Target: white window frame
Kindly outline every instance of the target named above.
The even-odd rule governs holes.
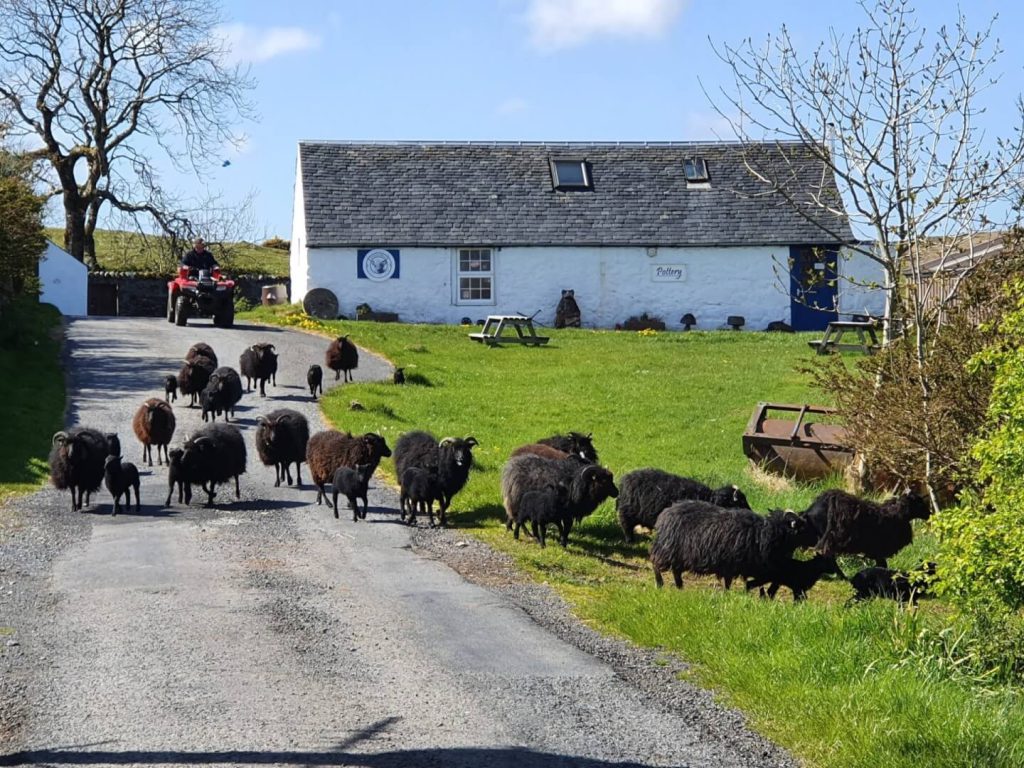
[[[706,160],[698,155],[684,159],[684,173],[687,183],[691,185],[706,184],[710,182],[710,178]]]
[[[553,188],[557,190],[592,190],[592,180],[589,165],[585,158],[573,157],[551,157],[549,161],[552,178]],[[579,168],[582,176],[582,182],[566,181],[559,177],[558,168],[559,164],[571,165]]]
[[[495,267],[496,249],[489,247],[460,247],[454,249],[453,258],[453,304],[463,306],[477,306],[496,305],[495,279],[496,271]],[[469,280],[476,279],[489,279],[490,298],[463,298],[463,279]],[[464,253],[472,264],[474,254],[483,255],[485,252],[488,257],[488,269],[476,268],[462,269]]]

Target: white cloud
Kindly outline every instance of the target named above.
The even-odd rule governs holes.
[[[532,42],[539,48],[552,49],[567,48],[581,45],[596,37],[656,37],[664,33],[680,14],[687,0],[530,0],[527,16]]]
[[[527,111],[529,107],[529,102],[525,99],[521,97],[510,97],[499,104],[496,111],[500,115],[514,115],[521,114]]]
[[[263,29],[238,23],[219,26],[218,34],[224,38],[230,50],[229,59],[232,63],[244,62],[251,63],[263,62],[283,54],[318,48],[322,42],[320,37],[297,27],[272,27]]]

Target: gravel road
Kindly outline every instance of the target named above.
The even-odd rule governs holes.
[[[260,465],[251,438],[257,415],[286,406],[306,413],[314,432],[325,427],[305,387],[305,370],[322,359],[325,339],[274,328],[213,329],[203,322],[182,329],[157,319],[91,318],[71,321],[68,328],[69,422],[120,432],[125,455],[143,469],[143,510],[111,517],[109,493],[101,491],[85,514],[71,513],[69,493],[47,489],[12,503],[0,521],[0,765],[160,765],[503,766],[793,766],[786,753],[747,730],[740,714],[716,706],[708,693],[678,681],[679,663],[598,635],[577,622],[549,589],[523,581],[506,558],[453,530],[411,530],[397,522],[397,494],[381,483],[372,484],[368,521],[357,523],[315,505],[311,485],[274,488],[273,471]],[[165,508],[166,470],[144,468],[129,420],[143,398],[162,395],[162,377],[177,370],[188,346],[201,340],[212,344],[224,364],[236,366],[240,350],[257,341],[271,341],[281,353],[277,387],[244,396],[237,415],[251,455],[239,502],[223,487],[218,509],[204,509],[200,492],[189,507]],[[363,351],[355,380],[390,378],[389,363]],[[202,420],[177,400],[178,441]]]

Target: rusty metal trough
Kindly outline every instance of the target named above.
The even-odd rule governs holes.
[[[846,431],[844,427],[820,420],[835,416],[835,409],[805,404],[787,404],[760,402],[755,408],[742,438],[744,453],[752,462],[768,471],[803,480],[810,480],[843,471],[853,461],[854,451],[845,445]],[[785,414],[786,418],[772,417],[774,412]]]

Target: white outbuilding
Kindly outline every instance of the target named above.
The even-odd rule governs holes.
[[[753,148],[731,143],[305,142],[299,143],[290,259],[293,301],[301,301],[311,289],[326,288],[338,298],[339,312],[352,318],[361,303],[411,322],[452,323],[493,314],[525,314],[551,325],[563,289],[573,289],[585,327],[609,328],[641,314],[661,318],[669,328],[681,328],[685,314],[695,316],[697,329],[723,328],[731,316],[744,316],[746,329],[760,330],[779,320],[798,330],[821,329],[842,314],[882,313],[883,294],[862,286],[883,281],[875,261],[848,257],[843,245],[854,240],[833,178],[805,145],[780,143],[754,144],[753,151],[787,169],[786,200],[753,175],[744,160]],[[828,214],[811,202],[832,201]]]
[[[41,289],[40,302],[54,304],[64,316],[87,316],[88,272],[86,265],[48,239],[47,244],[38,266],[38,272]]]

